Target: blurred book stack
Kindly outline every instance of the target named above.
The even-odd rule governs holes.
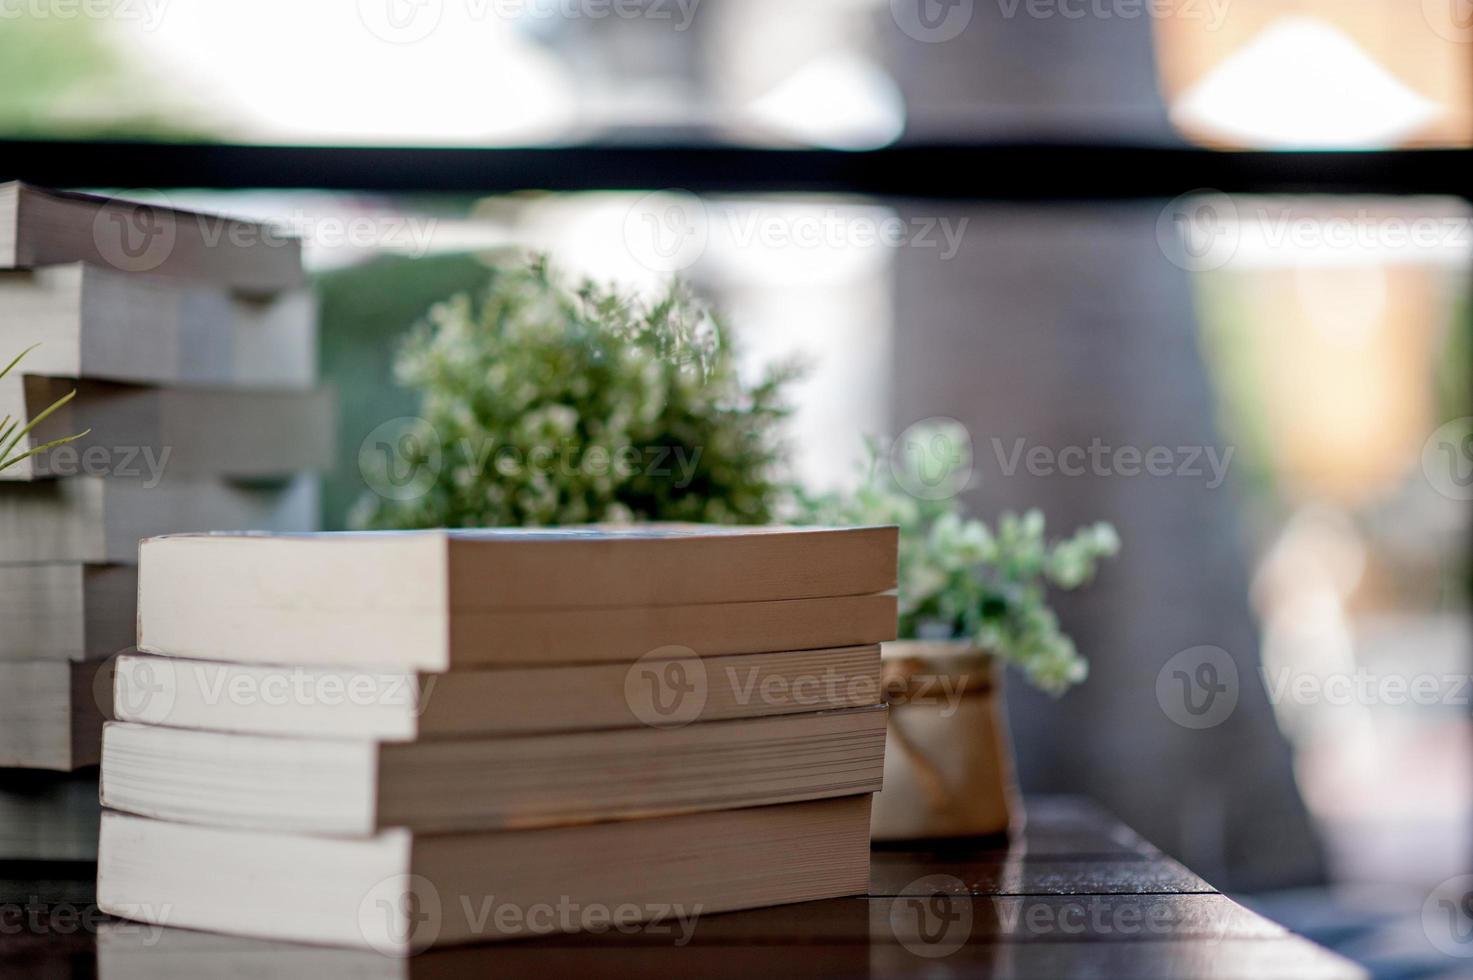
[[[328,392],[316,389],[316,308],[303,278],[300,243],[266,225],[7,182],[0,185],[0,367],[14,362],[0,384],[0,585],[0,846],[0,859],[92,860],[99,814],[96,780],[102,725],[112,690],[110,656],[131,647],[136,635],[137,541],[161,533],[221,529],[311,530],[317,526],[316,471],[331,459],[334,409]]]
[[[405,954],[441,945],[649,921],[678,908],[691,915],[863,893],[867,887],[870,795],[880,788],[885,736],[877,643],[895,637],[895,528],[636,527],[296,535],[175,535],[144,541],[140,555],[139,653],[118,658],[114,721],[104,735],[98,901],[105,912],[158,924]]]

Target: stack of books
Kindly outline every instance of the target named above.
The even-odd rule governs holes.
[[[85,430],[83,438],[26,457],[0,471],[0,773],[0,859],[95,859],[97,823],[96,780],[102,721],[112,692],[106,659],[135,642],[137,539],[172,531],[258,528],[308,531],[318,526],[316,478],[310,474],[331,459],[334,410],[329,393],[316,388],[316,306],[304,285],[300,243],[264,225],[6,182],[0,185],[0,367],[21,356],[0,384],[0,446],[8,459]]]
[[[886,728],[879,687],[879,642],[895,636],[896,528],[719,528],[675,524],[610,528],[293,535],[173,535],[143,542],[140,557],[139,652],[118,660],[115,721],[104,732],[99,903],[106,912],[158,924],[405,954],[438,945],[657,920],[678,908],[689,915],[862,893],[867,889],[870,795],[880,788]]]

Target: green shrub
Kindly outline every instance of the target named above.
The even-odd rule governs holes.
[[[652,304],[586,281],[572,290],[559,282],[541,258],[496,271],[488,287],[478,295],[461,295],[434,307],[408,338],[396,361],[396,379],[419,392],[423,437],[403,442],[399,451],[410,459],[363,462],[367,483],[377,487],[373,467],[401,464],[433,475],[409,500],[371,493],[361,499],[352,516],[355,526],[373,528],[563,524],[641,519],[755,524],[768,521],[783,491],[778,423],[785,415],[784,388],[796,372],[789,365],[770,368],[752,385],[740,379],[732,337],[685,285],[677,283]]]

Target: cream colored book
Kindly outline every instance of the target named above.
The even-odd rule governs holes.
[[[303,288],[266,297],[245,296],[217,286],[181,279],[123,272],[101,266],[74,263],[33,269],[0,269],[0,347],[14,354],[34,346],[23,363],[25,369],[40,375],[150,384],[309,388],[317,375],[317,312],[314,294]]]
[[[0,663],[0,769],[11,768],[69,771],[99,764],[102,724],[109,713],[112,687],[109,665],[104,662],[25,661]]]
[[[0,183],[0,268],[25,268],[79,262],[89,263],[128,273],[148,273],[205,281],[251,293],[272,293],[303,285],[300,240],[271,225],[129,200],[126,194],[114,198],[52,190],[23,183]]]
[[[225,661],[345,665],[390,665],[436,673],[478,665],[534,662],[549,657],[586,662],[629,661],[650,652],[649,640],[697,649],[702,631],[723,637],[727,615],[744,624],[730,633],[746,644],[765,629],[760,623],[774,606],[751,615],[739,605],[877,594],[896,587],[896,527],[860,528],[721,527],[651,524],[603,528],[455,530],[303,535],[171,535],[143,542],[140,551],[140,650],[174,656]],[[888,599],[871,604],[863,621],[881,630],[881,636],[807,629],[805,640],[828,646],[876,642],[894,635]],[[630,631],[615,642],[577,643],[603,615]],[[600,614],[581,619],[585,610],[666,609],[688,605],[709,606],[698,619],[679,613]],[[500,632],[511,613],[545,613],[513,642],[505,642]],[[796,641],[766,627],[768,649],[793,649]],[[759,652],[753,645],[736,645],[703,652]],[[540,633],[535,651],[521,643],[523,635]],[[808,615],[794,607],[785,614],[790,624]],[[565,633],[561,616],[577,610]]]
[[[704,658],[647,659],[634,663],[463,670],[444,674],[223,663],[131,654],[116,658],[114,716],[120,721],[194,729],[269,735],[358,738],[395,742],[424,738],[533,734],[703,722],[869,706],[881,702],[879,646],[789,651]]]
[[[304,834],[363,835],[398,826],[428,832],[510,829],[786,802],[878,791],[883,767],[886,709],[875,707],[695,724],[510,737],[427,740],[409,743],[231,734],[111,722],[104,731],[102,797],[104,806],[158,819]]]
[[[467,653],[474,663],[491,661],[497,665],[577,663],[626,663],[671,645],[688,655],[703,656],[863,645],[895,639],[897,623],[897,598],[894,592],[741,602],[715,602],[680,605],[577,607],[558,609],[494,609],[475,613],[473,619],[452,626],[468,647],[480,635],[485,645]]]
[[[0,771],[0,860],[57,861],[96,861],[100,811],[96,770],[74,774],[12,770]]]
[[[668,647],[676,647],[675,655],[705,656],[865,645],[895,639],[897,624],[897,597],[893,592],[867,595],[665,606],[581,607],[558,609],[495,609],[462,614],[454,626],[462,646],[456,651],[455,667],[559,665],[627,663]],[[340,662],[359,663],[403,654],[366,647],[357,652],[325,643],[314,651],[302,648],[302,663]],[[284,652],[286,645],[276,643],[271,660],[295,661]]]
[[[356,947],[399,956],[431,948],[586,928],[598,913],[632,923],[659,919],[689,933],[705,915],[740,909],[863,894],[869,885],[869,796],[862,795],[821,801],[506,833],[431,836],[391,830],[366,839],[327,839],[171,823],[114,813],[103,815],[98,878],[98,904],[105,913],[159,925],[334,946]]]
[[[0,416],[19,420],[21,430],[70,392],[74,397],[47,416],[13,447],[17,454],[78,432],[83,437],[24,459],[0,472],[0,480],[27,481],[56,477],[95,476],[156,484],[165,478],[270,478],[329,467],[333,455],[335,402],[330,390],[242,390],[198,388],[165,388],[51,378],[27,374],[0,379]]]
[[[318,522],[318,485],[315,477],[306,474],[283,484],[235,484],[222,482],[165,479],[156,486],[147,481],[86,477],[30,483],[0,483],[0,565],[42,562],[65,562],[137,564],[139,540],[171,530],[205,530],[227,528],[284,531],[314,528]]]
[[[0,662],[23,660],[77,660],[105,658],[133,646],[136,638],[137,568],[123,565],[86,565],[78,563],[42,563],[0,566],[0,632]]]

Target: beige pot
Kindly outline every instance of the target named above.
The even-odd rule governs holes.
[[[1003,834],[1022,821],[1001,688],[1003,672],[999,661],[965,641],[897,641],[881,645],[885,698],[890,706],[882,791],[874,798],[871,832],[875,841],[969,837]]]

